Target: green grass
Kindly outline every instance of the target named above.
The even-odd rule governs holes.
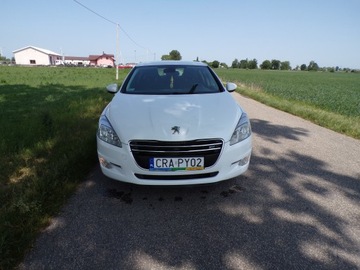
[[[279,109],[307,119],[317,124],[358,139],[360,139],[360,74],[352,73],[308,72],[247,70],[233,69],[217,69],[216,71],[221,78],[225,81],[232,81],[239,84],[238,92],[257,100],[263,103]]]
[[[79,182],[83,180],[89,171],[96,163],[96,142],[95,137],[98,118],[102,110],[113,96],[105,92],[105,85],[115,81],[115,69],[76,68],[24,67],[0,67],[0,123],[1,127],[0,142],[0,269],[11,269],[21,260],[24,253],[29,247],[42,227],[46,226],[51,216],[55,215],[66,200],[73,192]],[[128,71],[119,70],[120,80],[124,78]]]

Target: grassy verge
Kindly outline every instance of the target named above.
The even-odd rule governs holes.
[[[25,252],[31,245],[40,229],[48,224],[50,217],[56,214],[65,201],[74,191],[78,183],[83,180],[86,175],[96,162],[96,144],[95,137],[99,115],[112,96],[106,93],[105,88],[106,84],[115,81],[115,69],[51,68],[0,67],[0,122],[2,129],[0,137],[0,269],[11,269],[21,260]],[[124,78],[126,71],[120,71],[120,79]]]
[[[218,72],[223,79],[236,82],[239,86],[237,91],[242,94],[265,104],[298,116],[311,121],[319,125],[360,140],[360,75],[342,73],[338,74],[330,73],[304,72],[292,72],[270,71],[223,70]]]
[[[352,137],[360,140],[360,117],[352,117],[340,115],[335,113],[323,110],[310,105],[304,104],[297,102],[288,100],[271,95],[264,92],[259,91],[255,91],[248,87],[241,87],[236,91],[253,99],[270,106],[292,114],[301,117],[319,125],[330,129],[335,131]]]

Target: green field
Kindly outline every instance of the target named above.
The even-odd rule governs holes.
[[[40,228],[46,226],[50,217],[56,215],[62,205],[97,162],[95,136],[98,118],[102,110],[113,96],[105,92],[106,85],[115,81],[115,70],[91,68],[11,67],[0,66],[0,208],[0,269],[11,269],[18,263],[35,238]],[[360,139],[360,75],[347,73],[292,72],[249,70],[217,69],[216,71],[223,80],[239,83],[239,92],[271,105],[298,115]],[[125,77],[128,71],[119,70],[119,82]]]
[[[247,70],[233,69],[218,69],[216,73],[225,81],[231,81],[236,82],[239,86],[239,92],[269,105],[299,116],[312,121],[318,124],[344,134],[360,139],[360,74],[356,73],[350,73],[310,72]]]

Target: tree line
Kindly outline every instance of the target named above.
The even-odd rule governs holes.
[[[255,59],[250,60],[246,59],[241,60],[235,59],[232,63],[231,67],[233,68],[248,69],[258,69],[260,66],[260,69],[265,70],[292,70],[292,68],[289,61],[282,61],[275,59],[269,60],[265,60],[261,63],[259,67],[258,66],[257,60]],[[310,61],[309,65],[303,64],[299,67],[300,66],[296,66],[295,70],[299,70],[317,71],[320,69],[318,64],[314,61]]]
[[[15,63],[15,59],[13,56],[12,59],[10,59],[0,54],[0,64],[2,64]]]
[[[313,71],[328,71],[333,72],[342,70],[348,72],[356,72],[348,68],[340,69],[338,66],[334,67],[321,67],[314,61],[310,61],[308,65],[304,64],[292,68],[289,61],[281,61],[276,59],[268,60],[264,60],[259,66],[256,58],[249,60],[248,58],[240,60],[236,59],[231,63],[231,68],[248,69],[252,69],[273,70],[290,70]],[[178,50],[172,50],[168,55],[164,55],[160,58],[163,60],[181,60],[182,56]],[[215,60],[211,62],[207,62],[205,59],[201,62],[203,62],[214,68],[228,68],[228,65],[225,63],[220,63],[219,61]],[[199,61],[199,57],[193,61]]]
[[[249,69],[257,69],[259,68],[263,70],[290,70],[313,71],[326,71],[333,72],[337,71],[356,72],[356,70],[348,68],[344,68],[342,69],[337,66],[335,67],[320,67],[314,60],[310,61],[308,65],[304,64],[298,65],[294,68],[292,68],[289,61],[282,61],[275,59],[271,60],[265,60],[261,63],[259,67],[258,67],[256,59],[249,60],[247,59],[240,60],[235,59],[232,63],[232,68]]]

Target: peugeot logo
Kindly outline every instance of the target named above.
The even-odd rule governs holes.
[[[170,129],[174,132],[172,134],[178,133],[179,135],[180,133],[180,127],[179,126],[175,126]]]

